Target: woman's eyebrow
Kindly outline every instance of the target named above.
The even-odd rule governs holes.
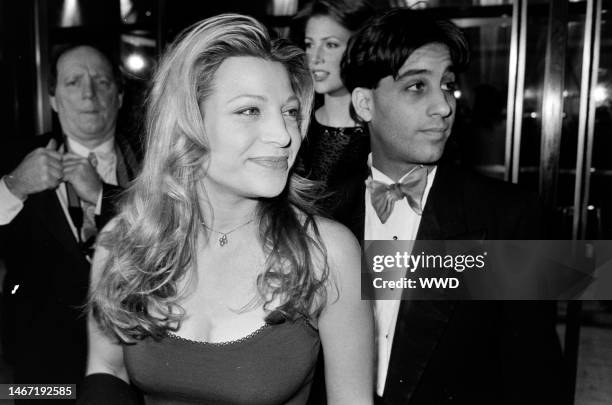
[[[267,99],[267,97],[261,95],[255,94],[240,94],[228,100],[228,102],[231,102],[241,98],[249,98],[256,99],[262,101],[266,101]]]

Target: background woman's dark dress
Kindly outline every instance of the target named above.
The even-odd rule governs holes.
[[[370,151],[369,138],[366,127],[331,127],[320,124],[313,116],[307,136],[301,147],[297,169],[298,173],[310,179],[321,183],[321,190],[323,194],[330,194],[321,200],[320,206],[327,214],[332,215],[336,207],[349,195],[350,187],[346,180],[353,177],[355,171],[362,172],[367,164],[367,157]]]

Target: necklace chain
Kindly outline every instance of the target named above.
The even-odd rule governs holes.
[[[250,219],[250,220],[234,228],[227,232],[221,232],[214,229],[208,226],[202,222],[201,224],[207,229],[210,231],[214,232],[221,235],[218,240],[220,247],[224,247],[225,245],[229,243],[228,236],[228,235],[241,228],[253,222],[253,219]]]

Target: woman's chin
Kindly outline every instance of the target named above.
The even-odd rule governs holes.
[[[268,182],[265,184],[258,185],[253,183],[251,190],[251,195],[256,198],[272,198],[276,197],[282,193],[286,186],[286,178],[285,181],[272,182]]]

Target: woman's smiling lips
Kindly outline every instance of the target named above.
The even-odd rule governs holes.
[[[315,80],[316,81],[321,81],[326,79],[330,74],[328,71],[322,70],[313,70],[312,73]]]
[[[249,160],[256,164],[269,169],[282,170],[288,170],[288,156],[260,156],[258,157],[250,158]]]

